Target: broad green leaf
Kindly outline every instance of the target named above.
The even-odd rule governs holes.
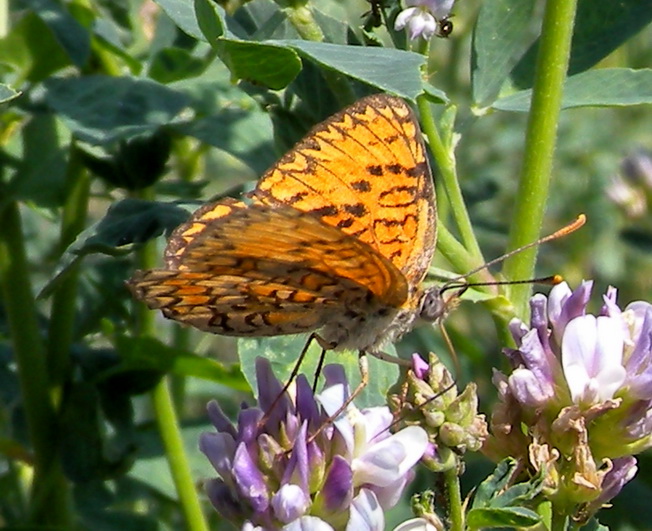
[[[341,20],[332,17],[316,9],[312,10],[315,20],[321,29],[324,35],[325,41],[330,43],[343,45],[347,44],[347,35],[350,28],[346,23]],[[288,39],[293,37],[284,37]]]
[[[62,5],[54,0],[28,0],[27,3],[52,30],[55,36],[67,53],[73,63],[78,67],[83,67],[86,63],[90,55],[90,34]]]
[[[225,31],[221,8],[215,3],[208,0],[194,0],[194,6],[198,24],[205,38],[209,43],[213,44],[216,40],[224,35]]]
[[[15,99],[20,96],[22,92],[14,90],[13,88],[5,84],[0,83],[0,104],[7,103]]]
[[[562,109],[590,106],[626,106],[652,103],[652,69],[643,69],[637,70],[622,68],[604,68],[578,74],[567,79],[565,83],[562,104]],[[531,98],[531,88],[500,99],[493,104],[494,108],[507,111],[528,112]]]
[[[469,512],[467,516],[466,523],[469,529],[483,529],[496,527],[503,528],[519,528],[528,527],[541,523],[541,517],[534,511],[525,508],[517,507],[510,507],[508,508],[496,508],[474,509]]]
[[[45,97],[46,101],[56,112],[60,113],[65,123],[79,138],[92,144],[103,144],[154,130],[161,126],[170,124],[189,101],[185,95],[152,81],[127,77],[98,76],[77,78],[51,79],[45,83],[47,91]]]
[[[648,1],[634,0],[605,1],[579,0],[575,22],[568,74],[572,76],[586,71],[606,57],[652,21],[652,3]],[[513,85],[521,89],[527,89],[532,87],[539,41],[536,41],[515,67],[512,74]]]
[[[168,346],[157,339],[148,337],[136,337],[118,336],[116,340],[116,347],[123,360],[121,364],[110,371],[111,375],[119,374],[124,371],[139,370],[149,370],[175,374],[181,376],[191,376],[215,382],[239,391],[248,391],[249,389],[238,367],[227,368],[216,360],[198,356],[184,350]]]
[[[179,28],[192,37],[198,40],[205,41],[206,39],[199,25],[193,4],[190,0],[154,0],[175,23]]]
[[[214,45],[220,58],[226,65],[236,79],[242,79],[257,84],[261,84],[273,90],[279,90],[286,87],[297,75],[301,69],[301,61],[297,53],[292,49],[278,45],[276,41],[261,43],[228,39],[218,39]]]
[[[472,64],[472,73],[473,99],[476,106],[483,107],[488,105],[494,100],[515,64],[523,53],[527,44],[526,40],[531,32],[529,27],[535,4],[535,0],[496,0],[483,3],[480,9],[473,35]]]
[[[226,17],[228,28],[235,35],[246,40],[259,41],[281,39],[299,38],[299,34],[289,21],[285,12],[273,0],[255,0],[248,2],[234,13],[233,17]]]
[[[196,57],[191,54],[186,50],[178,48],[165,48],[156,53],[151,62],[149,68],[149,76],[154,80],[164,84],[198,76],[204,72],[207,66],[206,61]]]
[[[19,20],[11,29],[10,33],[4,38],[0,40],[0,62],[7,70],[13,70],[14,77],[35,82],[39,82],[60,69],[70,64],[70,59],[60,44],[56,39],[51,29],[35,14],[30,12]]]
[[[280,41],[285,45],[295,49],[304,58],[313,61],[319,65],[380,89],[412,101],[423,92],[423,84],[421,76],[421,69],[426,60],[424,56],[415,53],[399,50],[375,47],[348,46],[299,40]]]
[[[276,157],[271,145],[273,132],[269,116],[257,106],[251,106],[252,101],[248,99],[244,100],[240,98],[241,106],[237,100],[216,114],[174,127],[181,133],[195,137],[210,145],[217,147],[237,157],[252,168],[255,173],[260,175],[275,161]]]

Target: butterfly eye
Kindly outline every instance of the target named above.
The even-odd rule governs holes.
[[[438,287],[434,287],[425,291],[422,296],[420,301],[419,316],[422,320],[429,322],[434,322],[445,316],[447,307],[446,302],[442,296],[441,291]]]

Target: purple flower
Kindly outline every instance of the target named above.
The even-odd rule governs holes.
[[[420,459],[428,445],[427,436],[421,428],[413,427],[390,434],[392,419],[387,407],[359,410],[351,405],[329,426],[329,416],[339,410],[350,394],[341,366],[324,367],[327,384],[325,390],[316,400],[306,379],[300,375],[296,383],[296,399],[292,400],[287,393],[280,397],[282,386],[274,376],[267,360],[259,358],[256,366],[259,391],[259,407],[242,409],[235,428],[213,401],[207,411],[218,433],[204,433],[200,439],[200,446],[221,478],[206,482],[206,491],[211,502],[222,515],[236,524],[252,530],[353,529],[383,530],[384,511],[395,504],[412,475],[412,468]]]
[[[640,301],[632,303],[622,311],[617,303],[617,290],[608,288],[598,315],[586,313],[593,283],[584,281],[574,292],[564,282],[552,289],[548,298],[539,294],[531,298],[531,325],[515,320],[509,326],[518,348],[504,350],[514,368],[509,376],[495,371],[494,382],[498,388],[501,402],[494,410],[491,423],[492,437],[484,449],[496,459],[510,454],[521,461],[523,467],[539,470],[544,464],[549,471],[548,478],[557,478],[547,487],[550,493],[558,489],[568,501],[576,503],[578,521],[589,517],[618,492],[636,473],[635,461],[632,455],[652,446],[652,304]]]
[[[552,402],[559,401],[560,394],[565,394],[571,403],[587,407],[621,396],[648,400],[652,398],[652,305],[641,301],[632,303],[623,312],[616,303],[616,291],[611,287],[604,298],[604,304],[599,316],[585,314],[592,287],[592,282],[584,282],[573,293],[565,282],[552,288],[549,298],[537,293],[531,300],[531,328],[516,320],[509,325],[518,348],[505,350],[514,368],[508,379],[510,391],[519,402],[530,407],[543,407]]]
[[[424,40],[429,40],[432,36],[440,31],[440,23],[446,20],[450,14],[455,0],[406,0],[405,4],[408,7],[399,13],[395,21],[395,29],[399,31],[407,27],[411,40],[415,40],[421,36]]]

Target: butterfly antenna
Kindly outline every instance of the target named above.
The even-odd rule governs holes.
[[[573,233],[584,225],[586,221],[586,215],[580,214],[574,221],[563,227],[553,233],[508,252],[477,267],[471,271],[450,280],[446,283],[454,285],[478,272],[488,268],[509,258],[528,249]],[[556,284],[564,280],[558,275],[537,279],[510,281],[496,281],[470,284],[466,282],[459,286],[471,286],[496,285],[532,283]],[[447,285],[442,291],[449,289]]]

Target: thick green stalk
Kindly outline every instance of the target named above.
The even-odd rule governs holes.
[[[38,323],[36,306],[28,273],[29,267],[26,255],[19,205],[13,201],[7,203],[0,213],[0,283],[12,341],[25,413],[34,456],[34,476],[32,485],[30,513],[31,523],[45,527],[49,525],[63,529],[70,529],[71,519],[68,487],[58,460],[57,445],[57,423],[54,410],[48,392],[50,385],[46,366],[45,349]]]
[[[163,377],[152,392],[152,402],[159,430],[164,446],[168,463],[189,531],[208,531],[208,526],[204,516],[198,494],[193,479],[189,462],[183,444],[180,427],[168,383],[167,377]],[[140,335],[156,337],[155,313],[151,311],[142,303],[136,303]],[[141,248],[139,258],[139,265],[141,269],[149,269],[156,266],[157,258],[156,246],[154,241],[150,241]],[[141,198],[152,199],[151,189],[141,192]]]
[[[314,19],[312,12],[309,7],[302,5],[296,5],[285,9],[285,12],[290,22],[304,40],[315,41],[320,42],[324,40],[324,35],[321,29]]]
[[[67,379],[70,363],[70,347],[73,340],[74,333],[79,267],[79,263],[72,266],[67,276],[61,283],[54,295],[51,308],[48,335],[48,370],[53,397],[53,402],[57,408],[61,398],[62,387]],[[76,147],[73,142],[70,149],[70,159],[68,165],[66,202],[63,208],[60,232],[60,239],[59,252],[63,253],[83,229],[86,221],[90,183],[90,179],[81,161]]]
[[[208,531],[208,526],[203,514],[198,493],[194,483],[188,459],[183,445],[183,441],[171,393],[169,389],[167,377],[163,377],[152,393],[152,399],[159,429],[164,445],[168,462],[187,524],[187,529],[194,531]]]
[[[448,514],[450,521],[449,531],[462,531],[464,528],[464,517],[462,507],[462,501],[459,481],[459,477],[457,474],[457,467],[452,466],[443,472],[444,476],[449,506],[449,514]]]
[[[459,230],[462,241],[467,251],[473,256],[474,262],[473,267],[481,265],[483,260],[462,195],[457,178],[455,161],[450,147],[445,146],[443,142],[431,113],[430,106],[426,96],[423,94],[417,97],[417,102],[423,130],[428,139],[430,148],[438,168],[440,177],[446,191],[453,217]]]
[[[536,240],[539,236],[547,200],[564,82],[567,71],[577,0],[548,0],[545,10],[537,61],[536,76],[532,93],[532,101],[527,127],[523,165],[509,241],[509,249],[514,249]],[[503,272],[506,278],[519,280],[533,277],[537,249],[533,248],[506,260]],[[519,316],[526,317],[528,310],[528,299],[532,289],[532,285],[522,284],[509,287],[507,293]]]

